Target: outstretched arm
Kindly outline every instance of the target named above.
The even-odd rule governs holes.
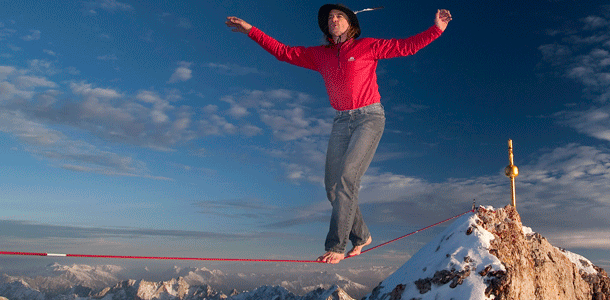
[[[375,57],[378,59],[384,59],[403,56],[412,55],[429,44],[441,35],[446,28],[452,17],[449,11],[444,9],[440,9],[436,12],[434,23],[429,29],[419,34],[403,39],[378,39],[373,45],[373,49],[375,52]]]
[[[305,47],[291,47],[283,44],[272,38],[264,33],[259,29],[251,25],[240,18],[229,16],[225,22],[228,27],[233,27],[232,32],[240,32],[246,34],[268,52],[277,58],[278,60],[286,62],[302,67],[314,70],[316,70],[316,67],[311,56],[308,52]]]
[[[233,27],[232,31],[235,32],[240,32],[245,34],[249,34],[250,30],[252,29],[252,25],[251,25],[243,20],[236,17],[230,16],[231,17],[227,17],[227,21],[224,23],[229,27]]]
[[[452,19],[452,17],[449,11],[445,9],[439,9],[436,14],[435,19],[435,23],[437,27],[443,31],[445,31],[446,28],[448,24]]]

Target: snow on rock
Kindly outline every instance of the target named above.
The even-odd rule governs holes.
[[[17,280],[25,282],[33,289],[49,294],[65,293],[71,290],[77,289],[79,293],[83,293],[87,289],[91,290],[100,289],[109,285],[113,285],[121,280],[120,275],[124,270],[122,267],[111,265],[101,265],[95,266],[72,264],[74,265],[63,265],[56,263],[47,266],[32,277],[21,276],[11,277],[7,276],[3,278],[3,282],[11,282]]]
[[[0,295],[7,296],[11,297],[11,299],[22,299],[43,300],[45,299],[45,295],[39,291],[31,288],[27,283],[21,280],[17,280],[12,282],[3,284],[0,285]]]
[[[298,296],[292,293],[280,286],[262,286],[250,292],[247,292],[229,297],[227,300],[356,300],[351,297],[342,289],[336,285],[327,290],[322,288],[312,291],[303,296]]]
[[[340,275],[339,274],[331,273],[325,271],[314,274],[305,274],[301,275],[297,278],[291,279],[278,280],[273,283],[274,285],[278,285],[299,294],[305,294],[320,288],[325,289],[330,289],[334,286],[340,286],[342,290],[350,294],[358,294],[362,295],[368,292],[370,289],[365,286]]]
[[[226,299],[226,295],[214,291],[208,286],[190,286],[181,276],[180,278],[167,281],[153,282],[142,280],[127,280],[119,283],[113,287],[105,289],[92,297],[98,299],[138,299],[192,299],[211,300]]]
[[[459,218],[442,233],[421,249],[409,261],[376,287],[370,294],[363,298],[367,300],[405,300],[448,299],[458,300],[477,299],[541,299],[610,299],[610,281],[606,272],[599,268],[583,257],[554,247],[541,235],[522,225],[519,215],[514,207],[509,206],[496,210],[490,207],[480,207],[475,213]]]
[[[335,285],[328,290],[320,289],[311,292],[301,298],[300,300],[354,300],[349,294],[339,287]]]
[[[261,286],[252,291],[242,293],[229,298],[231,300],[260,300],[264,299],[275,300],[296,300],[298,297],[284,288],[279,286]]]
[[[470,276],[486,270],[490,266],[488,273],[495,272],[503,272],[504,268],[500,260],[488,251],[494,238],[492,234],[484,230],[472,230],[478,220],[476,214],[463,216],[455,221],[434,239],[423,247],[405,264],[373,290],[365,299],[370,300],[393,299],[465,299],[491,299],[483,296],[487,285],[483,276]]]

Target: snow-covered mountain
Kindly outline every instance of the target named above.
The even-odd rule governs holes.
[[[121,275],[124,271],[122,267],[111,265],[102,265],[98,266],[80,265],[74,264],[69,266],[56,263],[49,265],[28,277],[22,276],[11,276],[3,274],[0,281],[5,283],[0,286],[0,295],[14,299],[44,299],[45,295],[51,297],[68,293],[82,295],[86,295],[93,291],[112,285],[124,279]]]
[[[490,207],[481,207],[474,213],[462,216],[421,249],[406,263],[374,288],[356,282],[340,275],[326,272],[304,272],[292,274],[284,274],[281,278],[252,273],[239,273],[228,275],[220,271],[203,268],[185,268],[175,267],[162,275],[171,277],[171,280],[121,280],[124,269],[114,266],[95,266],[77,265],[67,266],[52,264],[35,277],[11,276],[3,275],[0,282],[0,295],[12,300],[27,299],[43,300],[92,299],[112,300],[141,299],[221,300],[353,300],[348,293],[353,292],[364,296],[363,289],[370,291],[364,300],[491,299],[519,300],[524,299],[595,299],[610,300],[610,280],[606,272],[582,256],[551,246],[545,238],[522,225],[519,215],[513,206],[495,210]],[[253,286],[248,289],[229,289],[230,285]]]
[[[292,293],[287,291],[285,288],[278,286],[263,286],[258,288],[253,291],[240,294],[229,297],[228,300],[265,300],[269,299],[286,300],[356,300],[351,297],[343,290],[335,285],[327,289],[319,288],[312,291],[303,296],[297,296]]]
[[[514,207],[509,206],[498,210],[480,207],[475,214],[466,215],[457,220],[442,233],[422,248],[405,264],[375,288],[370,294],[363,298],[368,300],[405,299],[449,299],[458,300],[481,299],[509,299],[513,300],[530,299],[575,299],[610,299],[610,280],[604,270],[595,266],[584,257],[552,246],[541,235],[522,225],[519,215]]]
[[[371,286],[365,286],[340,275],[327,272],[317,272],[287,273],[280,277],[276,274],[266,274],[246,273],[226,274],[221,271],[204,268],[191,268],[175,267],[160,273],[141,271],[137,272],[141,277],[166,277],[170,280],[129,280],[123,279],[126,274],[122,268],[115,266],[62,265],[55,263],[37,272],[34,277],[2,275],[0,282],[0,295],[12,299],[38,299],[42,300],[71,299],[187,299],[213,300],[226,299],[239,294],[238,299],[264,299],[273,293],[281,299],[307,300],[328,299],[351,299],[345,289],[357,294],[364,295],[370,290]],[[236,287],[245,292],[238,293]]]
[[[34,289],[23,282],[19,281],[4,284],[0,286],[0,294],[12,299],[43,300],[79,300],[92,299],[115,300],[150,299],[161,300],[167,299],[196,300],[266,300],[270,299],[283,300],[355,300],[342,289],[335,285],[328,289],[318,288],[302,296],[297,295],[280,286],[262,286],[250,291],[239,293],[235,290],[229,295],[213,290],[210,286],[190,285],[181,277],[173,280],[158,282],[150,282],[142,280],[126,280],[118,283],[112,287],[108,287],[96,293],[91,293],[91,290],[73,288],[60,294],[46,294]]]

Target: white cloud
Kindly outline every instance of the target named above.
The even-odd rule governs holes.
[[[110,12],[121,11],[133,11],[134,7],[126,3],[121,2],[114,0],[96,0],[98,1],[93,1],[85,3],[88,8],[89,6],[89,12],[93,14],[97,14],[96,13],[95,9],[100,8]]]
[[[16,30],[7,28],[0,28],[0,41],[4,40],[8,38],[12,37],[12,35],[16,33]]]
[[[63,140],[66,137],[61,133],[57,131],[49,129],[39,123],[27,120],[23,114],[18,112],[13,112],[4,110],[0,110],[0,131],[11,133],[13,134],[25,142],[28,146],[54,146],[59,141]]]
[[[220,100],[230,105],[229,109],[221,111],[217,105],[212,105],[203,111],[209,114],[220,115],[225,114],[243,122],[262,122],[263,127],[257,126],[250,128],[251,125],[233,125],[228,127],[226,131],[220,130],[220,123],[213,127],[210,119],[205,124],[210,132],[218,135],[238,133],[248,136],[261,134],[269,128],[275,138],[281,142],[271,149],[258,149],[261,153],[275,159],[279,158],[284,161],[279,165],[285,170],[285,178],[294,182],[304,181],[319,185],[323,182],[318,170],[323,170],[327,140],[331,128],[332,115],[327,109],[313,110],[304,105],[313,101],[313,97],[305,93],[283,89],[265,91],[255,90],[246,90],[222,97]],[[225,118],[219,119],[230,124]],[[240,130],[232,131],[236,127]]]
[[[224,118],[217,115],[214,114],[206,116],[206,118],[198,121],[198,129],[200,134],[204,136],[211,135],[220,135],[218,136],[227,135],[231,135],[237,133],[238,127],[230,123]]]
[[[70,87],[73,93],[77,95],[82,96],[89,99],[92,98],[102,98],[109,99],[121,97],[121,94],[116,91],[112,89],[96,88],[92,88],[92,84],[88,84],[83,82],[78,83],[70,82]]]
[[[550,233],[545,236],[553,245],[561,245],[561,247],[569,248],[592,249],[599,249],[610,250],[610,231],[599,229],[593,229],[591,230],[569,230]]]
[[[75,140],[68,137],[58,130],[51,129],[42,123],[30,119],[28,115],[18,111],[11,111],[0,108],[0,131],[10,133],[20,139],[24,145],[25,150],[38,157],[44,158],[61,168],[84,172],[90,172],[118,176],[138,176],[152,178],[144,163],[131,157],[121,155],[107,151],[103,151],[92,145],[81,140]]]
[[[245,108],[265,109],[273,107],[280,104],[284,104],[296,106],[297,105],[302,105],[311,101],[313,97],[305,93],[283,89],[275,89],[273,90],[264,91],[258,90],[246,90],[230,95],[225,96],[221,98],[221,101],[226,102],[232,105],[238,105]]]
[[[326,120],[313,117],[306,114],[304,108],[300,107],[294,107],[296,108],[281,110],[261,110],[260,115],[261,121],[271,128],[275,137],[282,141],[286,141],[297,140],[312,136],[325,136],[329,134],[333,124]]]
[[[41,36],[41,32],[38,30],[30,30],[31,34],[29,35],[24,36],[21,38],[25,41],[28,41],[39,40]]]
[[[29,76],[19,76],[13,81],[18,89],[28,89],[36,87],[46,87],[53,88],[58,87],[56,83],[50,81],[43,77]]]
[[[28,99],[32,98],[35,93],[33,92],[20,90],[17,88],[12,84],[8,82],[0,82],[0,101],[5,101],[14,99],[15,97],[19,98]]]
[[[155,92],[151,91],[147,91],[143,90],[145,91],[141,91],[136,95],[136,99],[146,103],[151,103],[153,104],[158,103],[162,103],[166,102]]]
[[[101,8],[109,10],[119,10],[128,11],[134,9],[131,5],[124,3],[119,2],[115,0],[102,0],[97,2],[99,4]]]
[[[317,118],[310,113],[305,106],[299,105],[311,101],[312,97],[304,93],[281,89],[267,91],[253,90],[247,90],[234,94],[222,97],[221,101],[229,103],[231,107],[225,112],[229,115],[237,119],[241,119],[253,114],[250,110],[255,111],[257,115],[263,123],[271,128],[273,133],[276,138],[282,141],[287,141],[298,140],[314,136],[327,135],[330,131],[331,124],[325,120]],[[291,107],[286,108],[279,108],[280,103]],[[276,109],[270,109],[273,107],[279,107]]]
[[[602,140],[610,141],[610,105],[607,105],[599,107],[593,107],[586,111],[570,112],[562,112],[555,115],[563,120],[562,121],[575,129],[579,132]]]
[[[62,71],[55,67],[54,63],[43,59],[34,59],[28,61],[29,69],[28,67],[27,72],[45,74],[51,76],[57,74],[61,72]]]
[[[152,104],[153,108],[150,113],[151,120],[155,123],[164,123],[169,121],[170,119],[168,115],[164,112],[167,110],[173,109],[173,106],[170,105],[168,100],[161,98],[156,92],[150,91],[140,91],[135,98],[142,102]]]
[[[66,68],[66,72],[69,74],[74,75],[79,75],[80,73],[80,71],[74,67],[70,66],[71,67]]]
[[[250,74],[261,74],[256,68],[246,67],[241,66],[234,64],[209,63],[205,65],[211,69],[216,71],[222,74],[232,76],[242,76]]]
[[[3,80],[7,79],[8,76],[16,71],[16,68],[15,68],[11,66],[0,66],[0,81]]]
[[[54,51],[46,49],[44,49],[43,52],[49,55],[53,56],[57,56],[57,55]]]
[[[555,114],[559,121],[572,127],[581,133],[603,140],[610,140],[610,121],[608,117],[610,110],[610,105],[606,104],[610,101],[610,53],[607,48],[610,43],[610,35],[608,31],[609,20],[598,16],[589,16],[581,20],[585,25],[581,28],[562,32],[558,31],[556,35],[558,41],[552,44],[542,45],[539,49],[543,55],[544,61],[559,71],[561,75],[579,82],[584,86],[583,93],[584,98],[592,100],[588,109],[577,111],[565,111]]]
[[[235,118],[242,118],[248,115],[249,115],[249,113],[246,108],[237,104],[233,105],[232,105],[228,112],[228,114]]]
[[[576,29],[565,32],[561,32],[556,36],[561,39],[554,43],[540,46],[539,49],[542,53],[545,61],[558,68],[563,72],[564,76],[574,79],[584,84],[586,95],[599,101],[604,101],[608,100],[608,90],[610,87],[610,54],[605,46],[610,40],[610,35],[608,32],[608,20],[598,16],[590,16],[582,20],[585,25],[582,29]]]
[[[598,29],[609,26],[609,22],[605,19],[597,16],[588,16],[582,20],[585,25],[584,29],[587,30],[591,30]]]
[[[261,135],[263,132],[264,131],[260,128],[256,126],[252,125],[245,125],[240,128],[240,133],[246,136],[252,137],[253,136]]]
[[[21,51],[21,48],[12,44],[8,44],[7,46],[13,51],[16,52]]]
[[[161,151],[171,151],[171,146],[191,140],[197,137],[197,132],[193,128],[193,113],[191,108],[187,106],[175,107],[169,103],[182,99],[177,90],[168,90],[162,95],[154,91],[141,90],[135,96],[127,96],[111,88],[101,88],[85,82],[73,82],[68,84],[74,96],[67,99],[56,99],[57,92],[47,91],[38,95],[34,101],[19,103],[19,109],[29,113],[29,118],[43,122],[48,121],[78,128],[105,140],[122,142],[147,147]],[[31,97],[33,93],[26,94],[7,81],[2,84],[3,96],[15,98],[21,92],[23,97]],[[24,85],[52,85],[41,78],[28,78],[24,76],[22,81]],[[225,132],[238,130],[225,125]]]
[[[179,81],[186,81],[192,78],[192,71],[190,67],[192,63],[191,62],[187,62],[181,61],[182,62],[178,62],[179,67],[176,69],[170,78],[168,82],[169,83],[175,83]]]
[[[50,89],[36,95],[34,98],[36,102],[35,102],[34,106],[42,108],[47,109],[52,105],[58,102],[57,97],[58,96],[62,94],[63,93],[57,90],[51,89]]]

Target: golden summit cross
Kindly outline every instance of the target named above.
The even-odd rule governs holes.
[[[513,149],[512,140],[508,140],[509,163],[510,163],[505,169],[505,175],[510,178],[511,182],[511,205],[515,207],[516,208],[515,184],[515,177],[517,177],[519,173],[518,167],[514,165],[514,160]]]

